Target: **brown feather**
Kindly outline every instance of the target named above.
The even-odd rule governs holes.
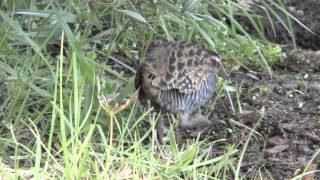
[[[144,63],[149,71],[156,77],[152,82],[153,86],[162,90],[178,89],[182,93],[186,93],[190,92],[197,91],[206,80],[209,75],[213,70],[218,69],[218,65],[220,60],[218,56],[214,53],[190,43],[183,42],[173,43],[166,46],[159,46],[153,49],[148,57]]]

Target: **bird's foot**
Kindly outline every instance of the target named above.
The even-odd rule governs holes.
[[[205,116],[201,115],[200,111],[189,116],[183,115],[185,114],[180,114],[180,127],[186,129],[196,129],[200,128],[201,129],[212,125],[212,122],[208,120],[209,119]]]

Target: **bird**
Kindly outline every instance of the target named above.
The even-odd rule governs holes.
[[[147,55],[144,62],[137,69],[135,80],[135,87],[140,90],[138,97],[144,106],[150,106],[163,114],[176,114],[179,121],[179,127],[183,129],[192,129],[208,127],[213,123],[207,117],[203,116],[200,111],[200,107],[204,105],[214,96],[216,81],[216,76],[224,73],[219,56],[215,52],[201,47],[193,43],[182,41],[177,41],[155,46]],[[164,127],[164,121],[161,115],[156,126],[158,136],[162,136],[162,131]]]

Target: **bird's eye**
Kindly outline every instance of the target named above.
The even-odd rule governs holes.
[[[153,80],[155,77],[154,75],[150,73],[148,76],[149,79]]]

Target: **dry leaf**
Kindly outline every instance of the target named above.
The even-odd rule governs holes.
[[[123,165],[125,166],[119,167],[121,168],[117,171],[116,175],[117,173],[117,178],[120,179],[130,179],[130,178],[132,175],[132,171],[131,167],[127,164]]]
[[[274,146],[271,148],[266,149],[266,153],[269,155],[281,152],[285,150],[290,146],[286,144],[282,145],[278,145]]]
[[[115,99],[112,97],[108,99],[104,95],[100,93],[100,81],[98,75],[97,78],[97,86],[99,102],[101,103],[103,108],[106,112],[108,115],[113,116],[118,113],[126,109],[127,108],[137,100],[138,96],[139,90],[137,90],[131,95],[129,99],[125,100],[125,102],[121,104],[119,104],[111,105],[110,99]]]
[[[317,169],[317,164],[310,164],[310,166],[308,166],[306,172],[304,173],[313,172],[311,171],[316,171]],[[315,178],[316,178],[314,173],[310,173],[312,174],[305,175],[303,178],[303,180],[315,180]]]
[[[269,138],[269,140],[268,141],[270,145],[283,145],[288,143],[288,140],[282,137],[278,136],[276,136]]]

